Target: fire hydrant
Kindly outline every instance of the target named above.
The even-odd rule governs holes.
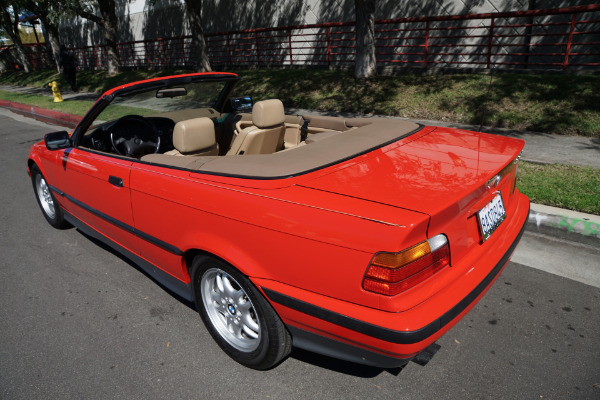
[[[58,83],[56,81],[52,81],[49,85],[51,88],[54,98],[54,102],[62,102],[63,100],[62,96],[60,92]]]

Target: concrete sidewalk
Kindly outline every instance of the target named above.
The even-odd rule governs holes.
[[[525,140],[526,144],[521,158],[526,161],[540,163],[558,163],[596,168],[600,177],[600,139],[587,137],[569,136],[487,127],[483,127],[482,132],[519,138]],[[543,205],[532,204],[528,224],[528,231],[585,244],[600,249],[600,216],[587,214]],[[8,104],[4,102],[2,106],[10,110],[47,122],[72,128],[76,124],[72,121],[77,117],[59,112],[30,107],[25,110],[17,104]],[[367,117],[380,118],[384,116],[370,115],[360,115],[349,113],[325,112],[311,110],[290,108],[286,111],[290,114],[306,114],[350,117]],[[52,97],[50,89],[19,87],[0,85],[0,90],[31,94]],[[479,126],[435,121],[419,120],[410,120],[427,125],[450,127],[475,131],[479,130]],[[64,100],[87,100],[94,101],[100,96],[96,93],[84,92],[75,93],[65,90],[62,94]]]

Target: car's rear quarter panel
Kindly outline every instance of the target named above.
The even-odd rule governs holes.
[[[361,288],[362,278],[371,258],[382,246],[393,248],[425,238],[428,216],[395,208],[388,216],[398,220],[398,224],[386,223],[371,218],[379,217],[388,206],[377,205],[363,217],[349,215],[342,210],[350,211],[358,202],[365,208],[364,202],[357,199],[342,199],[334,211],[314,205],[321,204],[325,207],[335,195],[292,186],[275,189],[256,189],[215,182],[214,178],[179,170],[146,165],[133,166],[131,174],[132,203],[136,228],[184,251],[197,249],[211,253],[227,261],[249,277],[271,280],[349,302],[364,304],[369,307],[379,307],[380,296],[366,292]],[[148,243],[142,245],[141,255],[184,282],[190,281],[183,258]],[[310,197],[312,206],[301,204]]]
[[[415,332],[431,324],[438,326],[431,335],[425,335],[417,341],[404,343],[393,343],[334,323],[335,317],[328,321],[276,303],[275,307],[286,323],[308,331],[356,346],[399,358],[410,358],[432,343],[446,332],[472,308],[499,276],[510,255],[509,250],[518,236],[528,216],[529,204],[527,197],[517,193],[508,212],[512,216],[483,244],[479,245],[460,260],[436,274],[434,279],[430,279],[407,291],[392,297],[380,296],[383,310],[342,301],[294,287],[289,287],[281,283],[262,280],[255,280],[258,285],[282,293],[344,316],[349,316],[367,324],[399,332]],[[455,314],[455,307],[473,293],[477,293]]]

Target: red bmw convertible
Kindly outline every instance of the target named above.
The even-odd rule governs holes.
[[[283,104],[275,99],[255,102],[249,97],[229,98],[240,77],[227,73],[203,73],[157,78],[117,87],[103,94],[72,132],[53,132],[31,148],[27,165],[37,199],[46,220],[57,229],[72,226],[107,243],[142,267],[161,284],[183,298],[194,301],[202,319],[214,339],[227,354],[245,366],[257,369],[272,368],[288,355],[292,346],[345,360],[385,368],[402,366],[423,351],[461,319],[485,293],[505,267],[523,232],[529,209],[529,200],[514,187],[524,141],[462,130],[423,126],[407,121],[379,118],[345,118],[285,115]]]

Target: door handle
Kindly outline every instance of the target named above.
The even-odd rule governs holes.
[[[108,181],[113,185],[117,187],[123,187],[123,181],[121,178],[114,176],[109,176]]]

